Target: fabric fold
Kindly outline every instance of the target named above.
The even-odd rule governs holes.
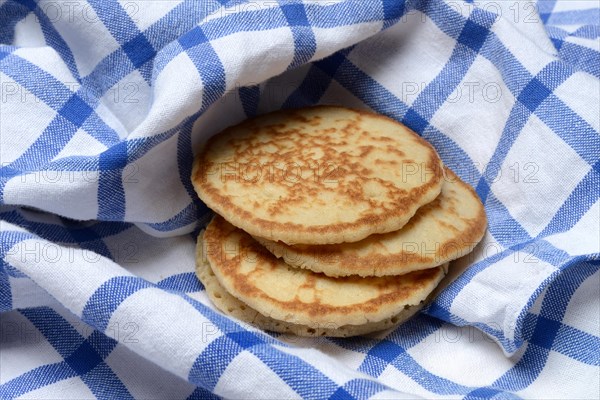
[[[18,2],[0,1],[0,308],[2,349],[8,360],[22,352],[30,364],[11,362],[8,375],[0,375],[0,398],[55,394],[68,387],[81,397],[110,397],[97,382],[104,379],[119,397],[148,397],[147,380],[122,365],[135,362],[180,389],[179,397],[241,396],[298,398],[441,397],[543,397],[552,394],[598,397],[597,373],[600,333],[597,328],[600,202],[600,62],[598,7],[561,0],[507,3],[440,0],[243,1],[126,3],[87,1],[70,8],[60,2]],[[452,263],[450,277],[427,310],[395,331],[350,340],[302,339],[265,333],[219,314],[211,305],[194,273],[194,238],[212,214],[197,198],[190,181],[193,157],[206,138],[247,118],[273,110],[330,103],[374,111],[402,122],[434,145],[444,163],[475,189],[485,205],[489,231],[473,253]],[[455,358],[466,373],[444,370],[431,360],[447,360],[445,354]],[[44,350],[32,355],[31,335]],[[562,377],[560,365],[567,365],[573,376]]]

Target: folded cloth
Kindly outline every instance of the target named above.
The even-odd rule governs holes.
[[[600,398],[600,132],[600,7],[593,1],[330,0],[252,1],[4,1],[0,1],[0,330],[0,398],[366,398],[465,397]],[[194,239],[211,214],[195,195],[189,178],[194,153],[207,137],[246,118],[272,110],[332,103],[372,110],[402,122],[431,142],[448,166],[475,188],[485,204],[490,226],[482,243],[452,267],[454,278],[423,313],[394,331],[354,339],[306,339],[266,333],[214,311],[194,273]]]

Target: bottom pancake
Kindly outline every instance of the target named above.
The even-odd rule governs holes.
[[[292,334],[299,336],[310,337],[324,336],[331,337],[348,337],[366,334],[396,327],[410,318],[415,314],[425,305],[424,301],[417,305],[404,307],[404,309],[394,316],[379,322],[373,322],[360,325],[346,325],[338,328],[300,325],[274,319],[263,315],[230,294],[222,287],[207,261],[202,259],[201,255],[197,253],[196,275],[205,287],[207,295],[217,309],[226,314],[264,330],[281,333]],[[198,249],[200,254],[202,246],[199,242]]]
[[[357,276],[334,278],[304,269],[294,268],[277,258],[244,231],[231,225],[217,214],[208,225],[203,236],[202,259],[206,258],[219,282],[226,291],[265,316],[295,324],[311,326],[325,326],[335,328],[347,325],[362,325],[372,322],[379,322],[393,317],[406,306],[418,305],[433,291],[445,274],[443,268],[439,267],[413,272],[401,276],[373,277],[362,278]]]

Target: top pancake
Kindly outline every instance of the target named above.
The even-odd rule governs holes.
[[[280,111],[255,118],[228,129],[210,139],[195,161],[191,179],[199,197],[212,209],[236,226],[255,236],[286,243],[323,244],[358,241],[374,233],[384,233],[400,229],[414,214],[419,207],[434,200],[440,192],[443,180],[440,160],[436,152],[427,142],[398,122],[379,115],[332,106],[322,106],[304,109]]]
[[[199,256],[207,259],[220,285],[228,292],[263,315],[281,321],[313,327],[335,329],[348,325],[360,325],[381,321],[394,316],[407,307],[421,304],[435,288],[445,274],[445,269],[441,267],[418,271],[401,276],[362,278],[358,277],[332,278],[303,269],[293,268],[274,256],[245,232],[231,225],[217,214],[207,227],[203,237],[204,248]]]
[[[350,275],[369,276],[400,275],[413,271],[433,267],[460,257],[472,251],[474,247],[484,235],[487,223],[484,207],[474,190],[454,174],[448,167],[441,194],[432,202],[420,208],[412,219],[400,230],[384,234],[372,235],[358,242],[326,245],[302,245],[290,246],[282,243],[255,238],[274,254],[293,266],[305,268],[331,276],[346,276]]]

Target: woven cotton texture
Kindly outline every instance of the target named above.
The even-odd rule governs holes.
[[[100,398],[113,399],[308,398],[600,398],[600,9],[597,1],[328,0],[316,1],[22,1],[0,1],[0,398]],[[275,110],[316,104],[335,104],[371,110],[401,121],[433,144],[446,164],[475,189],[485,204],[490,226],[480,246],[451,268],[466,271],[446,287],[425,311],[394,331],[350,339],[307,339],[264,333],[214,310],[194,273],[194,238],[211,213],[196,197],[190,179],[193,156],[208,137],[251,116]]]

